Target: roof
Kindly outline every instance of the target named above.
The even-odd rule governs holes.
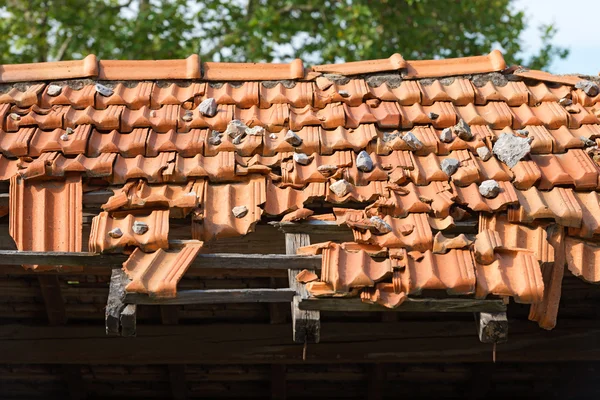
[[[446,60],[406,61],[397,53],[388,59],[304,68],[300,59],[288,64],[240,64],[203,62],[195,55],[183,60],[151,61],[103,61],[91,55],[80,61],[0,66],[0,118],[0,180],[10,181],[10,207],[0,208],[0,213],[9,215],[10,232],[19,250],[82,252],[82,223],[85,194],[106,188],[114,193],[93,220],[89,242],[89,251],[132,254],[124,266],[132,281],[127,290],[166,297],[175,295],[176,284],[206,242],[248,234],[258,222],[315,220],[346,225],[353,231],[353,243],[321,243],[299,250],[304,254],[323,253],[322,272],[306,288],[315,297],[356,297],[388,307],[399,307],[405,299],[430,290],[447,292],[448,296],[499,296],[532,305],[530,317],[546,328],[554,327],[565,263],[572,273],[594,283],[600,281],[598,264],[600,223],[598,148],[595,141],[600,137],[598,86],[587,79],[507,67],[498,50],[488,55]],[[183,218],[190,220],[189,243],[174,248],[169,242],[169,221]],[[27,267],[41,272],[54,267],[36,265]]]

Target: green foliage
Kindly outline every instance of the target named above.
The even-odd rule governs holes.
[[[303,0],[22,0],[0,1],[0,63],[32,62],[79,58],[91,52],[104,59],[140,59],[183,58],[197,51],[203,59],[227,61],[285,61],[299,57],[310,63],[333,62],[383,58],[399,51],[406,59],[468,56],[488,53],[492,48],[501,48],[508,63],[516,63],[538,68],[547,67],[555,58],[565,58],[569,51],[551,44],[557,30],[550,24],[539,27],[543,46],[530,60],[524,60],[518,56],[523,51],[519,37],[525,28],[526,15],[516,8],[512,0]]]

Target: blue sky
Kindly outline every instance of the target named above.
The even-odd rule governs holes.
[[[570,54],[566,59],[556,61],[550,66],[550,71],[557,74],[578,73],[593,75],[598,75],[600,71],[600,34],[598,30],[598,19],[600,15],[600,0],[516,0],[516,6],[525,10],[529,24],[528,28],[522,35],[523,42],[530,52],[540,48],[538,26],[543,23],[553,22],[558,29],[554,42],[558,45],[570,48]]]

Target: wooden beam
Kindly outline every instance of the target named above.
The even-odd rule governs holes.
[[[265,289],[220,289],[198,290],[188,290],[178,291],[175,298],[161,298],[151,297],[145,294],[133,293],[126,293],[124,301],[128,304],[161,305],[209,304],[251,303],[291,302],[295,293],[292,289],[275,289],[267,288]]]
[[[481,343],[503,343],[507,341],[508,335],[508,321],[506,312],[479,312],[475,314],[478,335]]]
[[[289,305],[282,303],[269,303],[270,324],[283,324],[287,322],[289,313]],[[272,277],[269,279],[271,288],[281,288],[287,286],[287,279],[279,278],[274,278]]]
[[[309,294],[303,284],[297,282],[296,276],[303,269],[290,269],[288,272],[289,288],[296,294],[293,298],[291,308],[293,339],[295,343],[318,343],[320,339],[320,312],[313,310],[303,310],[298,307],[302,300],[308,298]],[[286,247],[286,254],[291,255],[295,255],[298,248],[309,245],[310,241],[309,235],[305,233],[285,233]],[[314,271],[314,268],[304,267]]]
[[[299,305],[301,310],[335,311],[342,312],[456,312],[501,312],[506,310],[506,305],[500,300],[483,300],[459,298],[446,298],[440,299],[418,298],[407,298],[402,305],[396,308],[389,308],[376,304],[365,303],[357,298],[309,298],[301,301]]]
[[[273,364],[271,367],[271,400],[285,400],[287,395],[286,380],[286,369],[285,365],[277,364]]]
[[[386,371],[381,363],[375,363],[367,366],[368,381],[368,400],[379,400],[383,399],[385,391],[383,387],[386,381]]]
[[[163,324],[168,325],[177,325],[179,322],[179,307],[176,305],[161,305],[160,310],[161,320]]]
[[[105,312],[105,326],[107,335],[121,335],[121,314],[125,307],[124,299],[125,297],[125,288],[129,281],[128,277],[124,271],[120,269],[113,269],[112,271],[108,297]]]
[[[274,254],[247,254],[225,253],[215,253],[213,254],[199,254],[191,265],[195,267],[231,269],[275,269],[286,270],[294,268],[305,268],[320,269],[321,256],[305,256]],[[107,268],[120,268],[124,262],[128,259],[128,255],[118,254],[101,254],[85,252],[41,252],[10,250],[0,250],[0,265],[13,265],[32,264],[78,266],[103,266]]]
[[[269,222],[269,224],[277,228],[284,233],[297,233],[301,234],[320,233],[330,233],[351,231],[349,227],[345,225],[340,225],[333,221],[309,220],[308,221],[298,222]]]
[[[61,291],[60,283],[57,275],[38,275],[38,280],[44,301],[49,323],[52,325],[62,325],[67,322],[67,318],[64,301]]]
[[[67,384],[70,400],[83,400],[87,398],[87,395],[84,380],[83,382],[80,366],[76,365],[61,365],[60,369],[64,379]]]
[[[188,391],[187,389],[185,365],[170,364],[166,367],[168,368],[169,379],[171,391],[172,399],[177,400],[184,400],[188,398]]]
[[[389,363],[491,362],[491,346],[480,342],[474,333],[472,323],[463,318],[438,321],[424,320],[403,320],[397,323],[369,322],[365,323],[323,322],[320,343],[309,345],[306,361],[302,360],[302,349],[289,338],[290,324],[213,324],[165,326],[161,325],[139,325],[136,339],[131,340],[108,340],[98,325],[58,326],[41,326],[6,324],[0,325],[0,364],[104,364],[137,365],[194,364],[200,361],[204,364],[264,364],[351,363]],[[600,319],[585,320],[562,318],[552,332],[541,329],[534,323],[525,319],[510,319],[512,339],[498,348],[497,362],[532,362],[600,361]]]

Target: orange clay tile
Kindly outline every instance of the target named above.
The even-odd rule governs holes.
[[[7,92],[0,93],[0,104],[14,104],[18,107],[24,108],[32,106],[38,102],[38,96],[44,89],[46,85],[43,83],[38,84],[34,84],[30,85],[23,91],[22,91],[15,87],[10,88]]]
[[[203,74],[202,79],[209,81],[246,81],[271,80],[300,79],[304,77],[304,68],[302,60],[296,59],[288,64],[270,64],[246,63],[205,62],[202,64]]]
[[[550,189],[554,186],[565,185],[573,185],[578,189],[595,189],[598,185],[598,167],[584,151],[579,149],[571,149],[565,153],[553,155],[532,155],[531,157],[533,162],[541,172],[541,179],[537,187],[541,190],[546,190]]]
[[[555,102],[541,102],[538,106],[530,108],[534,116],[549,129],[556,129],[568,124],[569,120],[569,115],[562,106]],[[538,125],[534,123],[527,123],[526,121],[525,125]],[[529,108],[528,106],[523,106],[521,107]]]
[[[242,84],[220,83],[208,83],[206,86],[204,96],[199,100],[203,100],[213,98],[217,104],[228,104],[237,106],[245,109],[254,106],[259,106],[261,103],[259,96],[259,88],[262,89],[260,82],[246,82]],[[260,108],[269,108],[269,106],[263,107]]]
[[[557,129],[553,130],[549,130],[549,132],[552,136],[554,140],[553,151],[555,153],[562,153],[572,148],[583,148],[583,143],[578,135],[576,136],[577,130],[572,130],[564,126],[562,126]]]
[[[234,113],[234,118],[241,121],[250,127],[255,126],[263,126],[268,132],[266,133],[279,132],[286,127],[286,124],[290,117],[290,110],[288,104],[275,104],[267,109],[261,109],[256,106],[246,109],[235,108]],[[302,126],[295,126],[299,130]],[[197,125],[201,127],[205,125]],[[215,127],[214,129],[221,130]]]
[[[400,113],[396,104],[392,102],[381,102],[378,107],[372,108],[365,104],[355,107],[350,107],[344,104],[344,110],[346,117],[346,121],[345,126],[348,128],[357,128],[361,124],[375,123],[380,129],[394,129],[400,127]]]
[[[374,124],[362,124],[355,128],[348,129],[343,127],[339,127],[333,130],[325,130],[319,127],[317,129],[319,133],[320,149],[320,154],[331,154],[337,150],[354,150],[356,153],[363,149],[367,148],[368,144],[377,137],[377,131]],[[307,129],[312,127],[307,127]]]
[[[513,185],[509,182],[499,181],[500,191],[497,197],[491,199],[485,198],[479,193],[478,184],[472,184],[466,187],[456,187],[458,198],[458,202],[467,206],[474,211],[494,212],[497,211],[502,210],[513,204],[517,204],[519,200]]]
[[[168,243],[169,223],[169,212],[164,210],[155,210],[146,216],[135,216],[130,214],[122,218],[112,217],[108,212],[102,212],[93,218],[89,242],[89,251],[99,253],[116,253],[136,247],[140,248],[143,252],[151,252],[161,249],[167,249],[169,245]],[[135,223],[147,226],[147,230],[134,229]]]
[[[76,126],[85,124],[92,125],[97,129],[107,131],[115,129],[119,129],[122,112],[127,109],[123,106],[110,106],[105,110],[97,110],[91,107],[82,110],[78,110],[70,108],[68,110],[64,115],[64,127],[76,128]],[[40,125],[40,128],[44,129],[48,129],[48,128]]]
[[[527,190],[533,186],[541,179],[542,175],[541,171],[535,161],[529,160],[520,160],[511,170],[514,174],[513,184],[516,189]]]
[[[352,186],[351,190],[344,196],[339,196],[327,188],[325,199],[327,201],[334,204],[342,204],[350,202],[369,202],[378,199],[379,197],[387,195],[388,191],[386,187],[386,183],[381,181],[374,181],[364,186]],[[329,187],[332,182],[330,180]]]
[[[268,108],[274,104],[289,104],[292,106],[301,108],[309,105],[313,105],[314,87],[312,82],[295,82],[292,88],[282,83],[278,83],[274,86],[262,84],[261,83],[258,89],[260,108]],[[251,84],[253,82],[247,82],[245,85]]]
[[[43,131],[37,128],[30,141],[28,156],[36,157],[45,152],[59,151],[66,155],[72,155],[85,154],[89,136],[91,131],[91,125],[81,125],[68,133],[62,129],[56,129],[52,131]]]
[[[349,292],[353,288],[373,287],[375,283],[392,276],[392,267],[389,259],[379,262],[376,261],[363,250],[355,251],[348,251],[344,249],[339,244],[331,243],[328,247],[323,250],[322,260],[321,281],[330,284],[334,292],[339,293]]]
[[[507,217],[503,215],[490,215],[480,214],[479,225],[479,230],[489,230],[498,234],[500,239],[498,247],[508,249],[525,249],[533,252],[537,260],[543,263],[550,263],[554,262],[554,249],[549,245],[546,229],[539,226],[534,227],[525,225],[512,223],[508,221]]]
[[[316,281],[319,279],[317,275],[313,272],[306,269],[305,269],[296,275],[296,281],[302,283],[306,283]]]
[[[40,81],[94,77],[98,75],[98,63],[95,55],[88,55],[83,60],[75,61],[64,61],[24,64],[0,65],[0,82],[4,83],[9,82]]]
[[[145,154],[146,148],[146,142],[149,132],[149,128],[137,128],[129,133],[121,133],[117,130],[113,130],[107,133],[103,133],[95,129],[93,129],[89,138],[87,150],[88,157],[97,157],[101,154],[110,153],[117,153],[124,157],[134,157]],[[154,142],[148,140],[148,144],[153,146]]]
[[[471,82],[467,79],[460,78],[456,78],[448,85],[443,85],[440,81],[435,80],[429,85],[421,85],[423,97],[421,103],[423,105],[431,105],[436,102],[451,102],[455,105],[460,105],[462,106],[473,102],[475,98],[474,88]]]
[[[152,110],[147,107],[143,107],[137,110],[131,110],[127,108],[121,109],[120,120],[120,126],[117,119],[117,125],[108,127],[95,126],[96,128],[104,130],[118,129],[122,133],[129,133],[135,128],[146,128],[150,127],[159,132],[166,132],[172,129],[176,129],[180,120],[180,107],[176,105],[166,105],[157,110]],[[114,107],[121,107],[119,106],[111,106]]]
[[[600,94],[592,97],[588,95],[581,89],[571,90],[572,99],[575,104],[580,104],[586,107],[595,106],[600,100]]]
[[[506,64],[500,51],[495,50],[488,54],[489,55],[435,60],[407,61],[408,66],[405,78],[425,78],[482,73],[501,71],[506,68]]]
[[[327,104],[341,102],[349,106],[356,107],[362,105],[366,96],[366,95],[370,93],[367,83],[362,79],[353,79],[344,84],[338,84],[332,81],[328,81],[328,87],[325,89],[320,88],[315,83],[314,96],[314,106],[320,109],[324,108]]]
[[[568,75],[554,75],[550,73],[543,71],[538,70],[522,69],[524,70],[514,72],[514,75],[524,78],[541,81],[549,82],[558,83],[566,85],[575,85],[581,79],[576,76]]]
[[[517,303],[534,304],[543,300],[544,286],[541,273],[540,266],[533,252],[525,250],[505,250],[497,249],[495,252],[496,260],[492,263],[488,265],[476,264],[476,275],[477,279],[476,298],[484,298],[490,294],[501,296],[512,296]]]
[[[180,105],[189,101],[194,103],[195,98],[203,95],[205,91],[206,83],[198,83],[194,82],[187,85],[181,86],[175,82],[167,86],[156,84],[150,86],[151,109],[159,109],[161,106],[169,104],[174,105]]]
[[[421,83],[417,81],[408,81],[404,80],[398,87],[389,87],[387,83],[384,83],[376,87],[369,87],[372,96],[383,101],[397,101],[399,104],[404,106],[420,103],[422,95]]]
[[[102,207],[103,210],[108,211],[161,208],[168,207],[170,211],[170,218],[183,218],[189,214],[192,210],[199,206],[203,199],[206,185],[206,180],[190,180],[188,183],[179,185],[173,184],[166,184],[150,185],[143,180],[127,182],[124,186],[114,189],[114,194]]]
[[[113,170],[113,174],[111,178],[111,183],[116,184],[122,184],[131,179],[145,179],[151,183],[163,182],[163,172],[175,161],[176,153],[159,153],[158,157],[148,158],[139,155],[134,158],[128,158],[117,156]]]
[[[528,136],[533,139],[530,145],[531,147],[531,154],[548,154],[553,152],[553,148],[555,145],[555,141],[554,137],[548,129],[543,126],[527,125],[522,128],[528,132]],[[505,133],[512,134],[516,134],[513,128],[507,127],[502,130],[497,130],[493,133],[496,139]],[[570,133],[568,137],[573,137]]]
[[[575,197],[572,189],[562,188],[556,187],[549,191],[539,191],[537,188],[533,187],[527,190],[516,191],[520,207],[508,210],[509,220],[516,222],[531,222],[537,219],[553,219],[558,223],[564,226],[576,228],[580,228],[582,221],[582,210],[580,205]]]
[[[141,109],[139,108],[150,106],[151,98],[155,84],[152,82],[138,82],[133,86],[127,85],[120,83],[116,84],[112,89],[114,93],[110,96],[106,97],[97,93],[93,84],[88,87],[95,93],[96,109],[105,109],[112,105],[120,105],[125,106],[130,109]]]
[[[473,249],[474,257],[477,263],[485,265],[488,265],[492,263],[496,260],[495,253],[495,249],[502,247],[502,239],[499,233],[493,230],[480,227],[475,239]]]
[[[98,80],[150,80],[163,79],[167,80],[176,79],[198,79],[202,78],[201,73],[200,59],[198,55],[194,54],[185,59],[171,60],[99,60],[98,65],[99,69]]]
[[[92,158],[80,154],[74,158],[67,158],[61,154],[55,153],[43,153],[40,157],[32,162],[22,175],[29,175],[29,177],[34,177],[29,173],[29,169],[32,168],[35,176],[36,167],[32,167],[37,161],[42,159],[46,165],[45,175],[57,177],[63,177],[70,172],[76,172],[85,174],[87,178],[102,178],[111,176],[113,171],[113,166],[116,156],[115,154],[101,154],[100,156]],[[47,156],[47,159],[43,159]]]
[[[569,235],[579,236],[585,238],[591,238],[595,235],[600,235],[600,197],[599,193],[595,191],[589,192],[573,192],[574,197],[577,199],[582,211],[581,228],[569,228]]]
[[[266,201],[265,177],[250,177],[242,182],[225,185],[209,184],[205,190],[205,197],[202,202],[202,216],[192,221],[192,238],[207,241],[222,238],[244,235],[252,231],[255,225],[261,218],[263,211],[261,207]],[[234,211],[236,207],[245,207],[245,211],[235,215]]]
[[[346,75],[352,75],[390,71],[395,71],[406,68],[406,62],[400,54],[396,53],[387,58],[376,60],[351,62],[339,64],[333,64],[313,66],[311,69],[316,72]],[[270,80],[275,78],[266,78]]]
[[[177,284],[201,250],[202,246],[202,242],[187,242],[182,248],[174,250],[167,251],[160,249],[152,253],[145,253],[138,248],[135,249],[128,259],[123,265],[123,269],[131,281],[126,287],[126,292],[131,293],[146,293],[153,297],[164,298],[172,298],[176,296],[177,292]]]
[[[150,130],[147,141],[143,140],[142,144],[148,144],[143,149],[147,157],[155,157],[162,152],[176,152],[183,157],[193,157],[198,154],[203,154],[208,132],[206,129],[193,129],[188,132],[182,133],[177,133],[174,129],[164,133],[160,133]]]
[[[596,243],[569,237],[565,239],[566,261],[570,272],[586,281],[594,283],[600,282],[600,246]]]
[[[11,157],[28,156],[28,145],[37,128],[33,127],[28,128],[22,128],[15,132],[5,132],[0,129],[0,150],[6,157]]]
[[[492,129],[501,129],[512,125],[515,116],[509,107],[504,102],[494,101],[490,101],[486,105],[476,106],[472,104],[462,107],[457,107],[458,112],[468,125],[484,125],[489,124]]]
[[[476,105],[484,105],[490,101],[497,101],[504,102],[511,107],[517,107],[523,104],[529,104],[529,99],[532,95],[525,84],[522,82],[516,82],[508,81],[505,86],[495,85],[492,81],[488,81],[483,87],[475,87],[475,97],[474,101]]]
[[[48,91],[51,85],[47,85],[41,97],[41,106],[44,108],[51,108],[52,106],[61,105],[70,106],[77,109],[84,109],[88,107],[94,107],[95,105],[96,92],[95,85],[91,84],[85,85],[77,90],[66,84],[62,85],[59,85],[61,88],[59,95],[49,96]],[[102,109],[107,107],[98,107]]]
[[[284,215],[282,219],[283,222],[295,222],[305,220],[310,218],[314,213],[314,211],[309,209],[303,208],[299,209],[291,212]]]
[[[532,95],[530,98],[529,104],[532,106],[542,102],[557,102],[563,98],[571,95],[572,90],[572,86],[560,85],[557,86],[552,84],[548,85],[542,82],[536,84],[527,86],[529,90]]]
[[[360,295],[362,302],[373,304],[378,304],[391,309],[399,307],[407,298],[406,293],[395,293],[393,284],[385,283],[377,283],[374,288],[366,288],[362,290]]]
[[[261,152],[263,145],[263,141],[267,140],[265,136],[248,136],[244,137],[241,143],[234,143],[234,139],[227,135],[221,136],[219,145],[211,141],[212,134],[210,130],[204,130],[192,129],[190,133],[201,131],[199,134],[205,136],[204,153],[207,156],[212,157],[217,155],[222,152],[233,152],[244,157],[248,157]],[[197,147],[194,143],[181,143],[186,146],[185,156],[191,157],[199,152],[194,150],[191,155],[189,151]],[[293,151],[293,147],[283,140],[284,136],[282,133],[279,133],[282,142],[290,146],[289,152]],[[273,139],[269,138],[270,142],[268,143],[273,143]],[[273,154],[279,154],[281,153],[269,152]],[[318,148],[318,139],[316,144]],[[174,135],[182,135],[178,133]]]
[[[422,257],[415,259],[409,255],[407,265],[404,270],[395,271],[394,275],[395,287],[401,287],[403,291],[409,294],[420,294],[422,290],[434,289],[437,290],[446,290],[450,295],[469,294],[474,292],[475,288],[474,262],[469,250],[454,249],[445,254],[434,254],[429,250],[421,254]]]
[[[301,190],[290,187],[278,187],[271,181],[267,179],[266,194],[266,200],[264,210],[266,214],[275,216],[279,215],[302,208],[307,203],[324,199],[328,189],[326,183],[311,183]]]
[[[167,166],[163,173],[162,179],[167,182],[185,183],[189,178],[208,178],[212,182],[218,182],[237,181],[243,179],[236,176],[235,154],[231,152],[222,152],[212,157],[205,157],[199,154],[192,158],[186,158],[176,155],[174,161]],[[259,169],[268,174],[269,169]]]
[[[50,130],[63,127],[63,117],[67,110],[67,107],[58,106],[49,110],[43,110],[35,106],[34,106],[29,109],[22,109],[10,110],[13,111],[10,115],[21,116],[16,119],[10,117],[5,120],[6,131],[11,132],[16,132],[19,128],[29,126],[35,126],[45,130]]]
[[[10,194],[9,231],[19,251],[56,251],[77,252],[82,250],[82,184],[81,177],[77,175],[72,175],[61,181],[27,182],[16,176],[12,177],[10,181]],[[79,269],[75,267],[29,265],[24,267],[42,271],[58,268]]]

